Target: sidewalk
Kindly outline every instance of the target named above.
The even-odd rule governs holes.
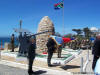
[[[43,75],[72,75],[70,72],[66,72],[66,71],[52,70],[52,69],[47,69],[48,68],[36,67],[36,66],[33,66],[33,69],[34,71],[41,72],[43,73]],[[2,60],[0,61],[0,64],[7,65],[7,66],[10,66],[14,68],[20,68],[24,70],[25,69],[26,71],[25,71],[25,75],[29,75],[27,74],[27,67],[29,66],[27,64],[21,64],[21,63],[11,62],[11,61]],[[18,71],[21,74],[21,71]],[[11,70],[10,70],[11,71]],[[5,73],[6,73],[6,72]],[[12,72],[13,73],[13,72]],[[16,72],[15,73],[16,73]],[[16,75],[17,75],[17,74]]]

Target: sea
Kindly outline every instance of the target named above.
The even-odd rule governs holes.
[[[4,44],[6,43],[10,43],[11,38],[9,37],[0,37],[0,49],[1,47],[1,43],[2,41],[2,46],[4,49]],[[18,45],[19,43],[16,37],[15,39],[15,45]]]

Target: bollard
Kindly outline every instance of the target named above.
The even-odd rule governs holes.
[[[81,61],[80,68],[80,72],[83,73],[83,57],[81,57]]]

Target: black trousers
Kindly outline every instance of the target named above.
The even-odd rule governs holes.
[[[14,52],[14,43],[11,43],[12,52]]]
[[[47,58],[48,65],[51,65],[51,59],[53,55],[53,51],[50,51],[49,49],[48,54],[48,60]]]
[[[58,50],[58,58],[61,58],[62,47],[59,47]]]
[[[94,55],[92,66],[93,71],[94,70],[96,65],[96,63],[99,58],[100,57],[98,57]]]
[[[32,67],[34,59],[35,58],[30,58],[32,59],[28,58],[28,63],[29,61],[28,66],[28,72],[31,72],[32,71]]]

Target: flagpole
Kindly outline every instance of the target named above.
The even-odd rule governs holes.
[[[62,29],[63,35],[65,35],[65,31],[64,20],[64,0],[63,0],[63,4],[62,15],[62,23],[63,29],[62,27],[63,31]]]
[[[62,30],[61,28],[63,36],[65,34],[65,30],[64,21],[64,0],[61,1],[61,2],[54,5],[55,7],[55,9],[59,9],[62,8],[62,28],[61,26]],[[62,2],[62,6],[61,4]]]

